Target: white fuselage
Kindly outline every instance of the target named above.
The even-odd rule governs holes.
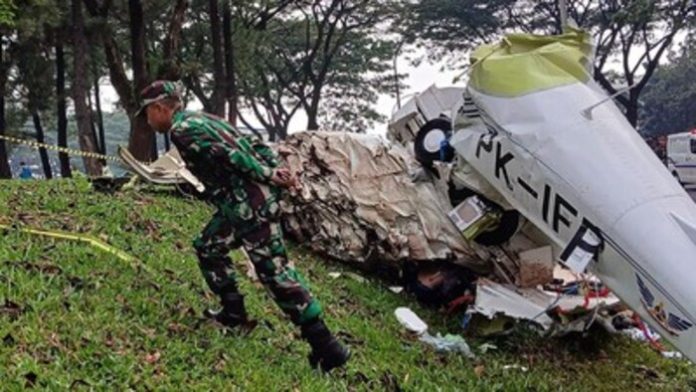
[[[470,89],[470,93],[482,113],[483,123],[456,130],[450,143],[460,155],[482,175],[518,210],[547,236],[556,248],[556,254],[563,262],[569,250],[583,245],[584,233],[590,231],[603,239],[597,258],[589,266],[618,296],[689,357],[696,360],[696,283],[696,205],[632,127],[611,100],[599,105],[588,115],[582,113],[588,106],[606,99],[606,94],[592,81],[558,87],[513,98],[495,97]]]

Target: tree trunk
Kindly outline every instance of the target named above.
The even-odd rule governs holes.
[[[3,66],[0,73],[0,135],[4,135],[6,126],[5,115],[5,100],[6,78],[6,71]],[[8,179],[12,177],[5,141],[0,139],[0,178],[4,178]],[[4,61],[4,56],[2,42],[2,35],[0,35],[0,61]]]
[[[181,79],[181,75],[176,56],[181,42],[181,30],[185,17],[186,11],[188,4],[188,0],[176,0],[170,20],[169,28],[164,41],[163,59],[163,63],[157,74],[157,79],[173,80],[177,80]]]
[[[94,96],[96,111],[96,116],[99,138],[98,136],[99,144],[99,149],[101,154],[106,154],[105,131],[104,129],[103,116],[100,99],[99,78],[96,68],[94,71],[94,82],[95,98]]]
[[[226,86],[223,53],[223,48],[222,35],[220,23],[220,17],[218,9],[218,0],[209,0],[209,12],[210,18],[213,54],[213,73],[214,81],[212,103],[214,114],[225,117],[225,99],[227,91]]]
[[[131,48],[131,55],[135,89],[136,95],[148,85],[148,76],[146,62],[145,26],[144,25],[142,5],[140,0],[129,0],[128,4],[130,20]],[[155,135],[145,118],[141,116],[132,120],[132,126],[128,148],[135,158],[144,162],[148,162],[155,159],[154,149],[155,139]]]
[[[230,1],[229,0],[225,2],[223,18],[223,30],[225,63],[226,67],[225,71],[226,77],[226,96],[228,104],[228,121],[235,126],[237,125],[238,107],[238,102],[236,82],[236,73],[234,63],[234,51],[232,31],[232,13]]]
[[[74,68],[73,73],[77,76],[73,78],[72,91],[72,96],[75,108],[75,116],[77,121],[78,135],[78,139],[81,150],[91,152],[97,152],[97,147],[90,128],[91,118],[90,108],[86,105],[87,91],[84,77],[78,77],[81,75],[87,75],[86,63],[87,47],[87,42],[84,31],[84,21],[81,8],[82,0],[71,0],[72,21],[73,21]],[[91,176],[97,176],[101,175],[101,166],[98,159],[85,157],[83,159],[87,174]]]
[[[132,67],[136,92],[140,91],[148,85],[148,78],[146,60],[145,56],[146,52],[145,31],[145,27],[144,23],[142,5],[140,0],[129,0],[128,3],[130,22],[131,52]]]
[[[9,164],[8,156],[6,146],[4,140],[0,140],[0,178],[8,179],[12,178],[11,170]],[[5,135],[5,102],[4,93],[0,95],[0,135]],[[2,90],[4,90],[4,86],[2,86]]]
[[[96,120],[94,108],[92,103],[91,88],[87,87],[88,89],[86,93],[87,99],[87,105],[90,111],[90,131],[91,129],[93,139],[95,140],[97,151],[100,151],[100,141],[98,137],[96,125],[95,126]],[[105,162],[100,162],[103,164]]]
[[[56,53],[56,91],[57,121],[58,146],[63,147],[67,147],[67,120],[66,105],[65,82],[65,61],[63,47],[63,32],[61,31],[56,37],[55,51]],[[71,171],[69,157],[66,153],[60,152],[59,156],[61,176],[65,178],[71,177]]]
[[[306,109],[308,120],[307,130],[312,131],[319,130],[318,117],[318,110],[319,100],[312,98],[310,105]]]
[[[308,119],[308,123],[307,130],[312,131],[319,130],[318,115],[320,99],[321,99],[321,87],[315,86],[309,99],[309,106],[305,105],[305,109]],[[323,81],[319,81],[321,82],[315,83],[319,86],[323,86]]]
[[[36,138],[37,142],[41,143],[45,143],[44,134],[39,114],[37,110],[34,108],[30,110],[33,122],[36,132]],[[43,148],[39,148],[39,152],[45,177],[47,179],[52,179],[52,172],[48,155],[46,149],[42,147]]]
[[[629,96],[628,103],[626,106],[626,115],[627,119],[631,125],[635,128],[638,124],[639,108],[639,93],[632,89]]]

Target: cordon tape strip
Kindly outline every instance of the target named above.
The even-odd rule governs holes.
[[[120,163],[124,163],[119,157],[90,152],[88,152],[42,143],[35,141],[22,139],[4,135],[0,135],[0,140],[4,140],[11,143],[25,145],[37,149],[43,148],[74,156],[80,156],[90,158],[100,159]]]
[[[83,242],[88,244],[107,253],[111,254],[126,262],[133,262],[138,260],[129,254],[106,243],[94,237],[87,235],[56,231],[41,230],[0,224],[0,229],[9,230],[13,230],[28,234],[51,237],[53,238],[67,240]]]

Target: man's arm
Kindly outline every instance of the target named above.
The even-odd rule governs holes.
[[[253,138],[251,141],[251,146],[254,151],[263,159],[268,166],[275,168],[279,166],[279,162],[277,154],[266,144],[262,140],[258,138]]]
[[[254,181],[266,183],[270,183],[273,173],[273,168],[266,165],[261,162],[254,157],[252,146],[247,140],[240,138],[236,140],[234,145],[230,144],[223,140],[218,140],[214,141],[212,147],[214,156],[221,158],[221,161],[228,164],[229,168],[241,174]]]
[[[249,143],[232,137],[226,140],[206,122],[195,119],[182,124],[171,134],[179,147],[194,152],[201,160],[211,160],[229,171],[243,176],[256,182],[270,183],[274,169],[261,163],[253,156],[253,152]]]

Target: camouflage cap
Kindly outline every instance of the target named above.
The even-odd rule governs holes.
[[[180,83],[176,81],[157,80],[151,83],[140,92],[140,96],[142,103],[135,115],[137,116],[141,114],[146,107],[150,104],[161,100],[170,98],[171,99],[181,100],[182,90]]]

